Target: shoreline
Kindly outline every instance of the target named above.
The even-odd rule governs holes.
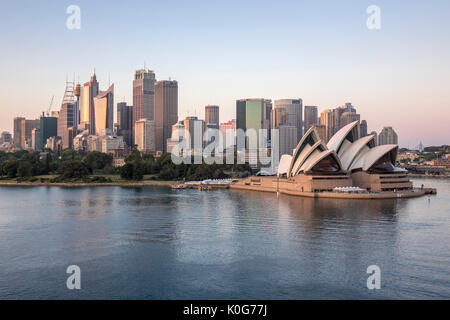
[[[117,186],[124,187],[145,187],[149,186],[168,187],[170,188],[173,185],[177,184],[177,181],[156,181],[150,181],[130,182],[126,181],[120,182],[119,181],[115,182],[95,183],[97,182],[90,183],[76,182],[57,182],[53,183],[47,182],[20,182],[12,181],[8,182],[0,181],[0,187],[6,186],[9,187],[66,187],[113,187]]]

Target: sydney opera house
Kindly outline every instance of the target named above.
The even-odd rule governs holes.
[[[282,155],[278,168],[277,175],[268,177],[255,176],[244,179],[234,184],[231,188],[264,191],[303,196],[340,198],[344,197],[361,198],[379,198],[410,197],[424,195],[424,190],[414,189],[407,175],[407,171],[395,166],[398,145],[384,145],[376,146],[375,135],[360,137],[360,125],[358,120],[347,125],[340,130],[325,144],[320,138],[315,128],[310,128],[301,139],[292,155]]]

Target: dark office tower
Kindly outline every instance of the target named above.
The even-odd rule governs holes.
[[[76,103],[78,102],[70,103],[66,102],[62,104],[59,114],[59,117],[57,123],[57,136],[61,137],[62,143],[62,149],[70,148],[72,144],[69,133],[69,128],[76,127]]]
[[[213,105],[208,105],[206,106],[205,107],[205,121],[206,125],[210,128],[215,128],[219,129],[220,122],[219,121],[219,106]]]
[[[20,147],[21,147],[21,143],[22,139],[21,136],[22,130],[21,128],[22,124],[22,120],[25,120],[25,118],[21,117],[15,117],[13,123],[14,128],[13,129],[13,137],[14,145]]]
[[[246,101],[244,100],[237,100],[236,103],[236,129],[240,129],[244,131],[245,133],[246,129]]]
[[[70,148],[72,144],[69,133],[68,129],[72,127],[76,127],[78,125],[77,121],[78,115],[78,103],[80,92],[80,85],[75,86],[75,82],[66,81],[66,88],[64,94],[62,103],[57,123],[57,136],[61,137],[62,149]]]
[[[314,125],[317,125],[318,123],[318,110],[317,106],[305,106],[304,109],[304,132],[305,132]]]
[[[126,102],[122,102],[117,104],[117,113],[118,135],[123,136],[126,143],[129,147],[133,147],[132,142],[133,115],[133,106],[127,106]]]
[[[265,102],[266,109],[265,116],[265,126],[268,130],[268,139],[271,140],[271,128],[272,130],[271,121],[271,116],[273,108],[272,102],[270,99],[266,99]]]
[[[42,115],[40,119],[40,149],[44,149],[47,139],[51,137],[57,137],[58,119],[59,118]]]
[[[134,131],[135,122],[141,119],[154,120],[154,106],[155,74],[153,71],[146,69],[136,70],[133,85],[133,128],[132,133],[134,138]]]
[[[360,137],[364,137],[367,136],[367,130],[368,130],[367,126],[367,122],[366,120],[362,120],[360,124]]]
[[[286,110],[286,125],[293,126],[297,128],[297,138],[300,139],[303,135],[303,119],[302,121],[303,113],[303,108],[302,99],[283,99],[279,100],[275,100],[275,109],[281,108]]]
[[[171,138],[172,130],[172,125],[176,124],[178,120],[178,85],[177,81],[162,80],[155,83],[155,106],[154,110],[155,132],[156,151],[167,152],[167,139]]]
[[[95,72],[90,81],[85,83],[82,88],[81,91],[80,117],[80,124],[84,127],[88,128],[90,134],[95,134],[95,118],[94,97],[98,96],[99,90],[99,83],[97,82]]]

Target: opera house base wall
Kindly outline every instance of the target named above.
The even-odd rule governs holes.
[[[388,173],[384,174],[370,173],[362,171],[358,171],[351,174],[353,185],[369,191],[370,192],[398,191],[405,190],[409,190],[413,188],[413,184],[409,180],[406,173]]]
[[[333,176],[318,176],[301,174],[290,178],[282,178],[272,177],[254,176],[241,180],[234,184],[249,187],[254,187],[262,191],[276,192],[279,190],[298,192],[316,192],[331,191],[336,187],[348,187],[352,186],[352,182],[349,176],[345,175]]]
[[[304,175],[302,174],[294,177],[285,178],[254,176],[239,180],[239,181],[230,185],[229,188],[234,189],[265,192],[277,193],[277,190],[281,194],[306,197],[319,198],[350,199],[380,199],[407,198],[423,196],[428,191],[423,189],[413,189],[412,184],[409,180],[406,184],[411,187],[407,189],[401,189],[397,183],[397,187],[391,190],[381,191],[376,191],[372,189],[370,192],[360,193],[343,193],[333,192],[334,187],[345,187],[356,186],[352,178],[346,175],[338,176],[326,176]],[[370,175],[367,177],[357,175],[363,182],[373,187],[380,181],[380,177]],[[373,185],[363,179],[370,179]],[[394,177],[389,178],[394,180]]]

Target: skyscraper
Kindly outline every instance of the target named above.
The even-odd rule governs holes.
[[[343,113],[351,113],[356,114],[356,110],[350,102],[346,102],[343,106],[339,106],[339,107],[332,110],[333,112],[334,130],[333,134],[340,130],[341,128],[345,126],[343,123],[341,123]]]
[[[167,141],[171,136],[172,126],[178,122],[178,85],[177,81],[162,80],[156,82],[154,87],[155,93],[154,119],[155,123],[155,135],[156,151],[167,152]]]
[[[367,132],[368,128],[367,126],[367,122],[366,120],[362,120],[360,123],[360,137],[364,137],[367,136]]]
[[[1,133],[0,139],[0,143],[9,143],[12,139],[12,137],[10,133],[5,131]]]
[[[129,147],[133,147],[132,142],[132,136],[133,136],[132,132],[133,124],[132,126],[133,116],[133,106],[127,106],[126,102],[121,102],[117,104],[117,115],[118,131],[118,135],[124,137],[124,141]]]
[[[327,140],[327,127],[324,125],[319,124],[314,126],[321,140],[323,140],[325,143]]]
[[[155,123],[153,120],[145,119],[141,119],[135,122],[135,142],[138,150],[144,153],[155,153]]]
[[[133,84],[133,134],[134,132],[134,126],[135,122],[139,120],[144,118],[150,120],[154,120],[154,113],[155,79],[155,74],[152,70],[146,69],[140,69],[135,72]]]
[[[398,144],[398,137],[396,133],[393,128],[389,126],[385,126],[379,134],[378,137],[378,145],[394,144]]]
[[[254,130],[257,136],[257,144],[260,148],[260,129],[264,129],[268,130],[270,127],[270,115],[267,115],[268,109],[268,100],[262,99],[242,99],[236,101],[236,123],[237,129],[244,130],[245,133],[248,130]],[[267,141],[261,141],[263,145],[267,145]],[[248,147],[248,143],[246,141],[246,147]]]
[[[34,150],[40,150],[40,129],[34,128],[32,131],[32,136],[31,140],[32,140],[31,148]]]
[[[220,130],[222,135],[224,148],[227,149],[231,147],[234,147],[235,143],[236,135],[236,119],[233,119],[233,120],[223,123],[220,124]]]
[[[59,116],[57,123],[58,123],[57,134],[62,140],[62,145],[63,149],[70,148],[72,144],[70,140],[69,131],[68,129],[72,127],[76,127],[76,102],[72,103],[66,102],[62,104],[60,111]]]
[[[275,109],[279,109],[281,108],[286,110],[286,125],[293,126],[297,127],[297,139],[301,139],[303,135],[303,122],[302,118],[303,108],[302,99],[282,99],[278,100],[275,100]]]
[[[41,150],[45,148],[47,141],[48,138],[57,136],[58,123],[58,119],[59,118],[46,116],[43,114],[40,119],[40,131],[40,145],[39,147]]]
[[[14,145],[20,147],[21,147],[21,143],[22,139],[21,137],[22,131],[21,127],[22,125],[22,120],[26,119],[22,117],[15,117],[13,121],[13,133]]]
[[[327,141],[332,137],[335,132],[335,117],[334,119],[335,113],[332,111],[334,110],[326,109],[321,112],[320,119],[320,125],[324,125],[326,129],[325,131],[326,135],[325,138],[325,142],[329,142]]]
[[[356,113],[350,112],[345,112],[341,114],[340,123],[339,121],[340,128],[341,128],[355,121],[359,121],[360,119],[360,115]]]
[[[305,106],[304,109],[304,132],[306,132],[311,126],[319,124],[317,123],[318,115],[318,110],[317,106]]]
[[[220,125],[219,118],[219,106],[213,105],[208,105],[206,106],[205,107],[205,121],[206,125],[212,127],[216,127],[218,130],[219,128],[219,123]]]
[[[32,130],[36,128],[40,130],[40,121],[39,119],[33,120],[22,119],[21,128],[21,147],[25,149],[27,148],[31,148],[31,146]]]
[[[279,130],[279,155],[287,154],[292,155],[293,151],[296,147],[298,143],[297,133],[298,131],[296,126],[282,125],[278,128]],[[274,143],[276,143],[276,141],[272,141],[272,150],[274,150]]]
[[[203,140],[203,136],[206,128],[205,122],[199,119],[195,116],[189,116],[184,119],[185,136],[188,141],[187,141],[186,145],[186,149],[202,148],[204,144]]]
[[[99,84],[96,78],[95,72],[88,83],[87,81],[83,86],[81,90],[80,118],[80,122],[82,129],[87,128],[90,134],[95,134],[95,118],[94,97],[98,96],[99,88]]]
[[[112,132],[114,123],[113,113],[114,111],[114,83],[105,91],[100,93],[94,98],[95,122],[94,130],[92,134],[101,135],[105,135],[107,131]]]

